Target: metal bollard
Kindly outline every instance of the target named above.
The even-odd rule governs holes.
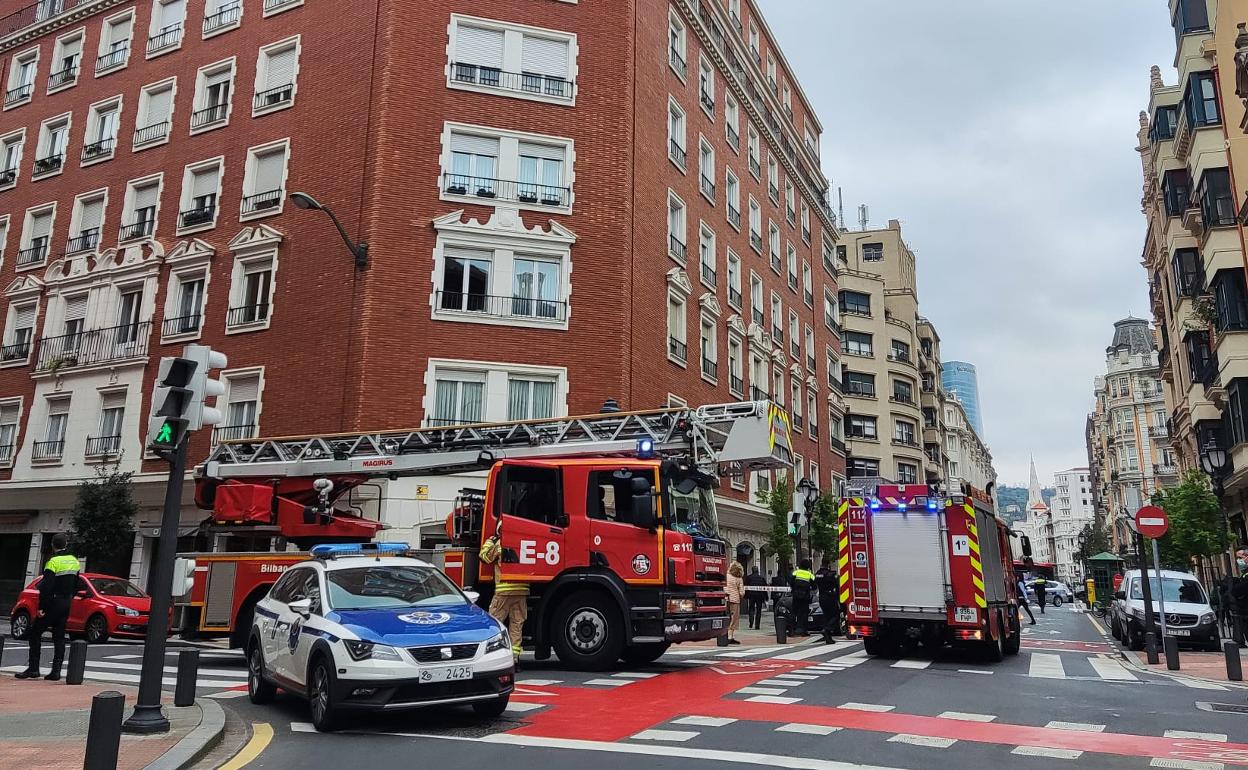
[[[1238,644],[1232,640],[1224,640],[1223,645],[1223,650],[1225,659],[1228,681],[1243,681],[1241,658]]]
[[[114,691],[106,691],[93,696],[91,707],[83,770],[116,770],[118,760],[122,723],[125,706],[125,698],[121,693]]]
[[[198,674],[199,650],[193,649],[186,649],[179,651],[174,699],[174,707],[185,707],[193,705],[195,701],[196,687]]]
[[[717,647],[724,647],[729,646],[729,638],[727,634],[725,634],[716,638]]]
[[[70,643],[68,666],[65,679],[67,685],[82,685],[84,678],[88,647],[88,643],[84,640],[75,640]]]
[[[788,621],[787,614],[778,604],[774,611],[773,616],[775,627],[777,644],[783,644],[787,643],[788,627]]]
[[[1177,638],[1170,636],[1165,636],[1163,640],[1163,645],[1166,661],[1167,669],[1171,671],[1176,671],[1180,670],[1180,664],[1178,644]]]
[[[1159,664],[1159,656],[1157,646],[1156,636],[1154,632],[1150,631],[1145,634],[1145,650],[1148,664]]]
[[[5,644],[7,637],[5,636],[0,636],[0,666],[3,662],[3,657]]]

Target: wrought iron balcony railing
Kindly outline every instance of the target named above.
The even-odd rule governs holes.
[[[253,194],[246,196],[242,199],[242,214],[248,214],[257,213],[279,207],[284,197],[284,190],[278,189]]]
[[[294,93],[294,83],[269,88],[256,93],[253,98],[253,109],[261,110],[288,104],[293,101]]]
[[[438,290],[436,294],[437,305],[440,310],[499,318],[515,318],[560,321],[566,320],[567,303],[560,301],[501,295],[489,295]]]
[[[448,173],[443,175],[443,189],[446,194],[475,197],[491,200],[495,199],[534,205],[565,207],[570,204],[570,188],[554,186],[525,181],[504,180]]]
[[[227,312],[226,324],[228,328],[233,328],[263,323],[268,319],[271,309],[270,304],[256,304],[230,308]]]
[[[509,72],[496,68],[452,62],[450,66],[451,80],[455,82],[475,84],[512,92],[547,96],[560,99],[571,99],[574,90],[572,81],[555,76],[522,72]]]
[[[43,338],[40,342],[36,365],[36,372],[61,371],[69,368],[99,364],[143,356],[148,352],[150,322],[143,321]]]
[[[119,46],[108,52],[97,57],[95,71],[99,74],[116,68],[122,65],[127,61],[129,52],[129,44]]]
[[[219,7],[214,14],[205,16],[203,23],[203,34],[210,34],[237,23],[241,17],[241,2],[235,2]]]

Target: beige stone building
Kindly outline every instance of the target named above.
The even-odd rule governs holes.
[[[1169,0],[1177,41],[1175,61],[1177,83],[1168,85],[1157,67],[1152,68],[1149,110],[1140,114],[1139,149],[1144,175],[1142,207],[1148,224],[1142,260],[1150,281],[1150,295],[1159,347],[1158,361],[1167,421],[1162,427],[1150,421],[1148,426],[1166,432],[1178,473],[1200,468],[1200,451],[1212,442],[1228,450],[1229,459],[1223,504],[1228,514],[1231,545],[1245,541],[1244,512],[1248,489],[1248,288],[1245,284],[1244,200],[1248,178],[1248,141],[1244,106],[1236,94],[1248,97],[1248,71],[1237,68],[1237,62],[1248,62],[1248,35],[1242,35],[1237,56],[1237,22],[1248,19],[1248,0]],[[1110,461],[1107,436],[1090,427],[1089,435]],[[1123,505],[1108,489],[1100,488],[1106,506]],[[1113,372],[1107,376],[1112,399]],[[1102,466],[1101,472],[1113,475],[1112,467]]]

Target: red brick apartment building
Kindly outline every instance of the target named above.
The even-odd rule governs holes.
[[[818,154],[821,128],[767,26],[748,0],[634,0],[606,3],[569,0],[373,0],[345,4],[306,0],[0,0],[0,234],[3,331],[0,376],[0,592],[9,593],[32,571],[49,533],[65,528],[76,482],[111,464],[135,472],[142,513],[130,573],[145,576],[161,493],[163,464],[143,455],[143,433],[157,361],[196,341],[226,352],[224,425],[196,437],[191,459],[202,459],[213,439],[593,413],[610,396],[627,409],[772,396],[793,412],[802,472],[827,489],[843,477],[836,239]],[[364,508],[415,541],[435,534],[463,478],[392,483]],[[758,543],[767,523],[751,494],[766,478],[723,486],[722,524],[731,541]],[[369,264],[361,270],[327,218],[290,202],[299,190],[333,209],[352,237],[369,244]],[[235,538],[205,544],[189,496],[183,520],[186,546],[243,547]]]

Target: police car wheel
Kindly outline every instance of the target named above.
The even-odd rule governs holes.
[[[248,696],[250,701],[255,704],[265,704],[272,701],[276,693],[276,687],[264,678],[263,657],[259,643],[253,642],[248,655]]]
[[[332,670],[322,656],[313,663],[308,681],[308,696],[312,722],[316,730],[326,732],[334,730],[336,726],[336,716],[332,693],[334,680]]]
[[[1055,595],[1052,600],[1052,605],[1055,607],[1060,607],[1063,602],[1061,595]]]
[[[107,641],[109,637],[107,620],[102,616],[97,614],[89,618],[84,627],[84,637],[89,644],[101,644]]]
[[[624,648],[623,630],[618,611],[610,602],[608,598],[595,592],[579,592],[565,599],[554,614],[552,634],[556,653],[561,661],[570,666],[582,670],[604,670],[615,665]]]
[[[17,612],[13,615],[10,621],[11,627],[11,638],[19,640],[25,639],[30,630],[31,617],[25,610]]]
[[[509,701],[509,696],[503,696],[493,700],[473,703],[472,708],[477,716],[483,718],[497,718],[501,716],[507,708]]]

